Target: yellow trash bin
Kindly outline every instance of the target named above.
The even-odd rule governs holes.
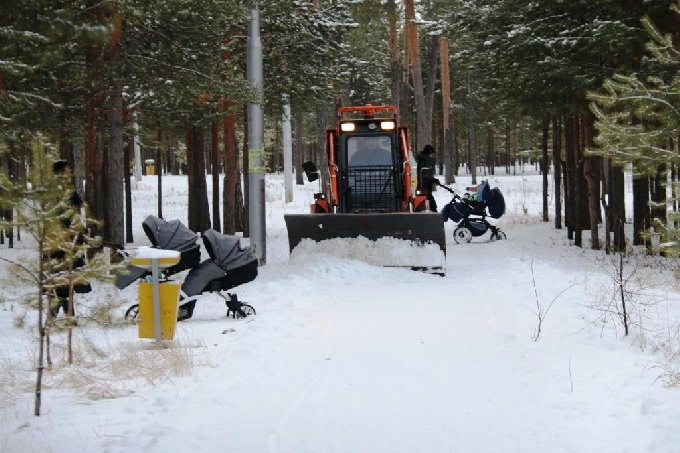
[[[145,159],[146,174],[149,175],[155,175],[155,163],[154,159],[147,159],[146,161]]]
[[[170,340],[174,339],[178,313],[180,290],[180,284],[176,282],[159,283],[160,303],[161,339],[166,340]],[[153,283],[147,282],[141,282],[139,286],[138,336],[140,338],[148,338],[155,339],[154,318]]]

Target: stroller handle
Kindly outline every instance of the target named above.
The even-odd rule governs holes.
[[[457,195],[455,191],[447,186],[442,184],[438,186],[444,189],[450,193],[454,195]]]

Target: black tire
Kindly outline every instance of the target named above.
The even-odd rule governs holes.
[[[251,315],[255,315],[256,311],[254,307],[248,304],[244,303],[234,310],[228,308],[227,313],[227,317],[232,317],[230,318],[237,319],[244,318]]]
[[[460,244],[463,243],[467,243],[471,242],[473,236],[471,231],[468,227],[460,226],[455,229],[453,234],[455,242]]]
[[[506,233],[499,229],[498,228],[494,234],[492,234],[491,239],[492,241],[499,240],[507,240],[507,236]]]
[[[254,315],[256,314],[256,310],[252,306],[248,304],[244,304],[241,308],[246,315]]]
[[[138,314],[139,310],[139,306],[138,304],[134,304],[125,312],[124,319],[134,321],[138,320],[137,319]]]

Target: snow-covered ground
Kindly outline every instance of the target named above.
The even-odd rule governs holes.
[[[3,262],[0,273],[0,452],[327,452],[471,452],[578,452],[680,452],[680,388],[665,385],[680,368],[680,293],[671,272],[676,263],[638,255],[643,264],[624,264],[628,304],[634,326],[626,338],[616,312],[616,258],[571,245],[566,232],[540,220],[541,177],[535,174],[507,175],[501,169],[489,182],[504,192],[508,210],[499,221],[509,240],[490,242],[488,233],[469,244],[456,244],[452,239],[453,223],[447,222],[446,277],[439,277],[402,269],[378,267],[348,252],[352,244],[300,248],[289,257],[283,213],[307,212],[316,183],[295,188],[295,202],[284,204],[283,177],[272,175],[266,179],[267,262],[256,279],[235,289],[240,299],[254,305],[258,314],[244,319],[227,318],[224,302],[217,294],[206,293],[197,304],[193,318],[178,324],[176,338],[159,351],[150,340],[138,338],[135,325],[102,326],[82,320],[75,329],[76,366],[63,365],[63,336],[52,335],[55,369],[46,373],[41,417],[32,416],[36,339],[35,314],[20,304],[17,297],[29,291]],[[149,244],[140,222],[156,208],[155,177],[145,177],[133,190],[135,247]],[[93,293],[77,296],[82,312],[102,301],[118,302],[117,318],[137,300],[137,284],[118,291],[113,285],[95,282]],[[186,178],[178,176],[164,177],[164,218],[186,220]],[[26,238],[13,249],[0,246],[2,257],[19,260],[33,252]],[[462,192],[470,183],[470,176],[461,176],[453,187]],[[441,189],[434,194],[442,207],[451,197]]]

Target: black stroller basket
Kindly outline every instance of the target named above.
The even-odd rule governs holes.
[[[163,270],[163,276],[166,278],[172,275],[194,267],[200,263],[200,246],[197,242],[199,236],[177,220],[167,221],[155,216],[149,215],[142,223],[143,230],[154,248],[176,251],[180,252],[180,259],[178,263]],[[116,288],[123,289],[138,279],[151,275],[149,270],[130,264],[127,268],[128,273],[116,275]]]

